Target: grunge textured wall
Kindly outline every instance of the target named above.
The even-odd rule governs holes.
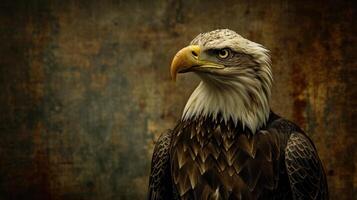
[[[197,33],[227,27],[254,41],[263,44],[271,50],[275,79],[272,106],[276,112],[296,122],[306,130],[316,144],[327,173],[331,199],[347,200],[357,198],[357,172],[355,115],[356,109],[356,5],[349,1],[308,2],[294,1],[179,1],[170,0],[148,1],[31,1],[1,1],[0,9],[0,199],[65,199],[69,200],[90,199],[143,199],[146,195],[150,161],[154,142],[160,133],[172,127],[180,117],[184,104],[199,81],[194,75],[179,76],[177,85],[170,81],[169,64],[176,51],[187,44]]]

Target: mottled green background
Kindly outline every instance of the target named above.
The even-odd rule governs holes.
[[[154,142],[160,133],[172,127],[180,117],[184,104],[198,82],[194,75],[180,76],[177,85],[170,81],[169,64],[176,51],[187,44],[198,33],[226,27],[234,30],[252,40],[263,44],[271,50],[275,79],[272,106],[276,112],[300,124],[314,140],[327,172],[331,199],[347,200],[357,198],[357,172],[355,115],[356,107],[356,4],[351,1],[208,1],[176,1],[172,0],[144,1],[1,1],[0,8],[0,199],[65,199],[69,200],[90,199],[144,199],[146,194],[151,155]]]

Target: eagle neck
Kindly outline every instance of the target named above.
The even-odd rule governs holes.
[[[253,133],[265,124],[269,116],[270,111],[269,104],[269,96],[266,96],[263,89],[259,87],[250,87],[241,83],[233,79],[227,80],[219,80],[211,77],[207,78],[201,76],[202,80],[191,95],[187,102],[183,113],[182,120],[194,120],[198,118],[212,118],[213,121],[220,120],[227,124],[231,121],[236,125],[241,125],[243,129],[248,128]]]

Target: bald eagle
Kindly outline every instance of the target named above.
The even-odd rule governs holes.
[[[182,117],[174,129],[163,134],[159,137],[153,153],[149,186],[148,199],[152,200],[189,199],[196,200],[241,199],[245,200],[268,199],[328,199],[328,194],[326,178],[322,165],[313,142],[309,138],[298,126],[272,112],[269,105],[273,80],[269,52],[266,48],[259,44],[244,38],[232,30],[221,29],[205,33],[199,35],[191,41],[190,45],[180,50],[173,59],[170,70],[172,78],[176,79],[177,73],[193,72],[199,76],[201,81],[188,100],[184,109]]]

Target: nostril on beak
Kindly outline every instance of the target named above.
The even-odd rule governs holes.
[[[195,58],[196,57],[199,55],[195,52],[195,51],[191,51],[191,52]]]

